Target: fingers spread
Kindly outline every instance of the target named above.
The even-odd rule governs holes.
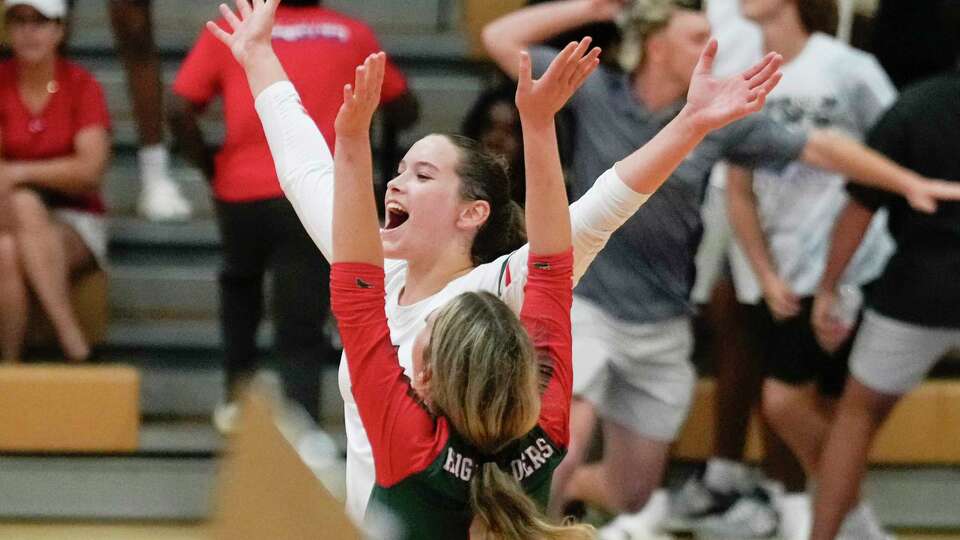
[[[229,46],[231,39],[231,35],[226,32],[215,23],[209,20],[206,24],[206,28],[218,39],[225,44]]]
[[[233,12],[226,4],[219,4],[219,11],[231,28],[235,31],[240,27],[242,23]]]
[[[528,90],[532,83],[532,66],[530,57],[528,51],[521,51],[519,59],[518,78],[518,89]]]
[[[601,52],[600,48],[595,48],[578,62],[578,67],[572,83],[573,86],[579,88],[585,81],[599,65],[599,56]]]
[[[589,36],[587,36],[579,42],[571,54],[566,60],[561,76],[560,80],[565,83],[572,83],[576,75],[579,61],[583,58],[592,40]]]
[[[252,12],[252,9],[249,3],[245,0],[235,0],[235,4],[237,7],[237,11],[240,15],[241,19],[247,19]]]
[[[769,56],[765,59],[762,68],[747,80],[751,89],[761,85],[776,73],[782,63],[782,57],[778,55]]]

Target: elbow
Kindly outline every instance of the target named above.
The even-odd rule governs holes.
[[[518,76],[515,62],[511,63],[509,60],[511,56],[510,51],[515,50],[518,52],[524,47],[516,43],[512,43],[509,35],[501,29],[500,20],[497,20],[483,27],[481,37],[484,48],[493,61],[508,75],[515,80]]]

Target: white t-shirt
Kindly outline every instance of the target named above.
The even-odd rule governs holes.
[[[255,103],[275,162],[280,183],[308,233],[329,261],[332,247],[333,161],[323,137],[303,108],[293,85],[286,81],[271,85],[257,96]],[[386,312],[393,342],[397,346],[400,363],[410,376],[412,368],[412,345],[430,313],[464,291],[487,291],[498,295],[517,312],[521,309],[527,270],[528,245],[477,268],[451,282],[439,292],[414,304],[402,306],[397,302],[406,280],[407,262],[398,260],[385,260]],[[598,179],[593,187],[570,207],[574,258],[574,282],[579,279],[616,229],[635,213],[649,197],[629,189],[611,168]],[[352,394],[346,361],[344,356],[340,363],[339,382],[344,403],[347,440],[347,512],[357,523],[362,520],[375,477],[372,452]]]
[[[874,57],[823,34],[813,34],[800,54],[782,68],[783,79],[767,99],[765,110],[788,128],[809,131],[816,128],[832,128],[861,139],[896,97],[893,85]],[[778,273],[799,296],[813,295],[825,268],[834,223],[847,201],[843,176],[795,161],[777,175],[763,170],[755,170],[753,186],[764,237]],[[858,285],[866,283],[879,275],[895,246],[885,229],[886,214],[877,214],[841,282]],[[735,242],[730,252],[732,272],[739,302],[755,304],[762,298],[762,292],[747,257]],[[763,52],[758,49],[755,57],[760,58]]]

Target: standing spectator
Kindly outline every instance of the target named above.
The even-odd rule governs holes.
[[[69,298],[70,275],[105,263],[106,235],[103,204],[98,192],[109,155],[109,118],[101,87],[88,72],[61,57],[59,50],[64,39],[66,6],[63,0],[7,0],[5,22],[14,59],[0,63],[0,360],[14,361],[20,358],[29,309],[28,290],[33,292],[53,326],[66,358],[74,363],[88,359],[91,349],[80,327]]]
[[[107,0],[118,52],[127,73],[128,92],[132,103],[140,139],[138,158],[141,177],[141,189],[138,205],[138,212],[148,219],[156,221],[176,221],[188,219],[192,210],[170,173],[168,149],[164,146],[161,63],[153,35],[153,27],[151,19],[151,0]],[[68,0],[71,9],[77,0]]]
[[[908,192],[915,204],[931,205],[931,193],[957,198],[957,188],[921,179],[839,133],[819,129],[807,134],[791,132],[764,115],[755,115],[707,136],[640,212],[616,232],[579,285],[573,311],[575,379],[570,451],[554,478],[554,510],[559,513],[564,500],[577,499],[616,511],[638,511],[661,480],[671,444],[687,415],[695,376],[689,357],[692,350],[690,291],[694,275],[693,261],[701,230],[700,205],[709,171],[720,158],[749,167],[759,165],[779,170],[796,160],[837,171],[856,179]],[[575,198],[583,194],[606,163],[614,162],[645,142],[678,114],[700,49],[710,37],[709,22],[689,1],[645,0],[634,2],[625,18],[634,25],[640,46],[637,66],[626,75],[601,66],[569,102],[575,117],[573,182]],[[536,43],[590,21],[617,18],[624,4],[617,0],[564,0],[528,7],[494,21],[484,31],[484,45],[503,70],[516,77],[514,61],[520,50],[529,48],[536,72],[542,72],[555,52]],[[599,463],[581,467],[596,415],[603,419],[604,457]]]
[[[747,335],[758,344],[766,372],[762,404],[766,421],[799,458],[809,476],[814,476],[830,419],[828,411],[844,385],[847,348],[834,356],[819,349],[808,320],[815,290],[824,266],[831,227],[845,202],[843,177],[796,162],[778,174],[758,170],[754,175],[733,166],[726,185],[729,218],[738,239],[730,258],[738,298],[747,314]],[[817,128],[832,128],[860,139],[896,96],[893,86],[874,58],[828,36],[836,30],[838,9],[835,0],[796,0],[785,2],[743,0],[744,16],[759,25],[763,36],[749,56],[759,58],[766,50],[778,50],[785,56],[784,80],[768,99],[767,110],[781,125],[804,132]],[[894,246],[884,231],[884,218],[878,216],[851,272],[845,277],[845,284],[858,288],[876,277]],[[783,519],[781,536],[806,540],[809,534],[811,515],[809,499],[803,485],[787,486],[787,495],[777,500]],[[861,508],[850,522],[851,533],[863,538],[878,537],[880,529],[867,508]],[[743,510],[704,522],[701,527],[714,532],[743,530]]]
[[[851,201],[846,205],[835,227],[828,262],[814,302],[813,323],[822,346],[831,351],[846,338],[849,330],[832,316],[838,301],[836,288],[878,209],[885,208],[889,211],[889,228],[899,247],[867,297],[867,310],[856,337],[850,359],[850,373],[820,460],[820,481],[816,495],[813,540],[833,540],[848,512],[857,505],[871,443],[898,400],[919,385],[938,360],[952,348],[960,347],[960,223],[960,203],[942,203],[934,215],[919,215],[897,196],[850,185]],[[907,167],[960,184],[960,157],[956,143],[960,138],[960,73],[953,71],[907,88],[893,107],[879,121],[868,137],[869,144]],[[952,20],[955,28],[960,18]]]
[[[230,51],[209,32],[204,30],[176,77],[171,122],[193,162],[198,165],[212,182],[225,259],[220,277],[221,318],[229,396],[234,401],[256,367],[256,331],[262,317],[264,272],[269,268],[273,273],[275,348],[282,363],[281,371],[289,395],[317,419],[321,363],[332,363],[335,358],[324,335],[324,322],[329,310],[328,265],[305,232],[288,200],[284,197],[243,69],[234,61]],[[278,11],[273,36],[274,48],[301,94],[304,105],[332,147],[334,140],[333,123],[343,98],[343,85],[353,80],[354,68],[381,48],[371,30],[362,23],[322,7],[317,0],[284,0]],[[198,114],[218,95],[224,99],[226,140],[215,157],[205,143],[197,123]],[[396,116],[415,117],[415,104],[397,67],[388,64],[382,99]],[[219,408],[214,417],[219,428],[228,430],[237,407],[232,403]]]

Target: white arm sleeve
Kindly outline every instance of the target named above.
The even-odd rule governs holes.
[[[333,158],[323,136],[302,105],[298,93],[288,80],[271,84],[256,97],[255,106],[263,126],[281,187],[309,235],[327,260],[331,260],[332,249],[333,191]]]
[[[578,200],[570,206],[572,241],[574,252],[574,287],[598,254],[603,248],[614,231],[622,225],[648,200],[650,195],[637,192],[628,187],[612,167],[599,177],[592,187]],[[502,287],[504,300],[514,308],[522,305],[523,288],[527,278],[527,261],[529,253],[529,245],[525,245],[511,255],[508,263],[510,283],[506,282],[506,272],[504,273]]]

